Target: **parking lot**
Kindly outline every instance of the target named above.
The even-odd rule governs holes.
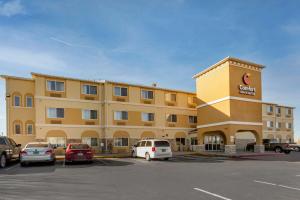
[[[93,164],[78,164],[66,165],[61,161],[57,161],[56,166],[50,166],[41,164],[22,167],[17,163],[12,163],[6,168],[0,170],[0,186],[1,190],[0,195],[0,200],[23,199],[33,200],[48,199],[129,199],[133,200],[138,199],[148,200],[159,199],[199,199],[208,200],[212,199],[239,200],[249,199],[292,200],[298,200],[300,195],[300,153],[293,152],[289,155],[267,156],[234,159],[218,157],[178,156],[168,161],[152,161],[148,162],[142,159],[122,158],[124,159],[101,159],[95,160]]]

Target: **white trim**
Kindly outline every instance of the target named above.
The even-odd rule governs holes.
[[[207,103],[199,105],[195,108],[199,108],[204,107],[206,106],[215,104],[223,101],[230,100],[236,100],[250,102],[259,103],[263,103],[261,102],[263,101],[254,99],[239,97],[231,96],[227,96],[213,101],[211,101]]]
[[[77,125],[61,124],[36,124],[36,127],[56,127],[71,128],[103,128],[103,126],[99,125]]]
[[[97,103],[95,104],[103,103],[103,101],[93,100],[84,100],[80,99],[64,98],[53,97],[41,96],[37,96],[33,97],[36,99],[51,100],[69,101],[74,102],[90,103]]]
[[[203,128],[215,126],[226,125],[232,124],[233,125],[246,125],[261,126],[264,124],[260,122],[251,122],[235,121],[224,121],[222,122],[214,123],[202,125],[198,125],[197,128]]]

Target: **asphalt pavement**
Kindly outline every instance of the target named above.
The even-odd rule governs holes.
[[[300,200],[300,153],[293,152],[289,155],[266,156],[243,158],[207,157],[193,156],[178,156],[168,161],[146,161],[142,159],[123,158],[119,159],[97,159],[91,164],[85,163],[66,165],[61,161],[57,162],[55,166],[51,166],[44,164],[36,164],[26,167],[22,167],[17,163],[12,163],[5,169],[0,169],[0,200],[20,199],[27,200],[51,200],[55,199],[62,200],[90,199],[113,200],[139,200],[168,199],[177,200],[188,199],[211,200],[215,199],[236,200]]]

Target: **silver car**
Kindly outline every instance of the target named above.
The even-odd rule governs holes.
[[[28,143],[25,147],[20,153],[20,162],[21,166],[24,166],[28,164],[28,163],[41,162],[48,162],[52,164],[55,164],[56,159],[55,158],[55,153],[53,148],[50,143],[44,142],[31,142],[33,143]]]

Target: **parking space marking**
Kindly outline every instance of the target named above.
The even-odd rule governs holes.
[[[277,184],[272,183],[263,181],[260,181],[254,180],[254,182],[259,183],[270,185],[276,186]]]
[[[7,171],[16,167],[20,165],[18,163],[10,167],[4,169]]]
[[[260,181],[254,180],[254,182],[259,183],[270,185],[284,188],[289,189],[300,191],[300,188],[290,187],[292,186],[287,186],[279,184],[272,183],[263,181]]]
[[[300,175],[296,175],[296,177],[300,177]]]
[[[232,199],[219,195],[205,190],[197,188],[192,188],[195,190],[208,194],[212,196],[217,197],[221,199],[228,200],[232,200]]]

